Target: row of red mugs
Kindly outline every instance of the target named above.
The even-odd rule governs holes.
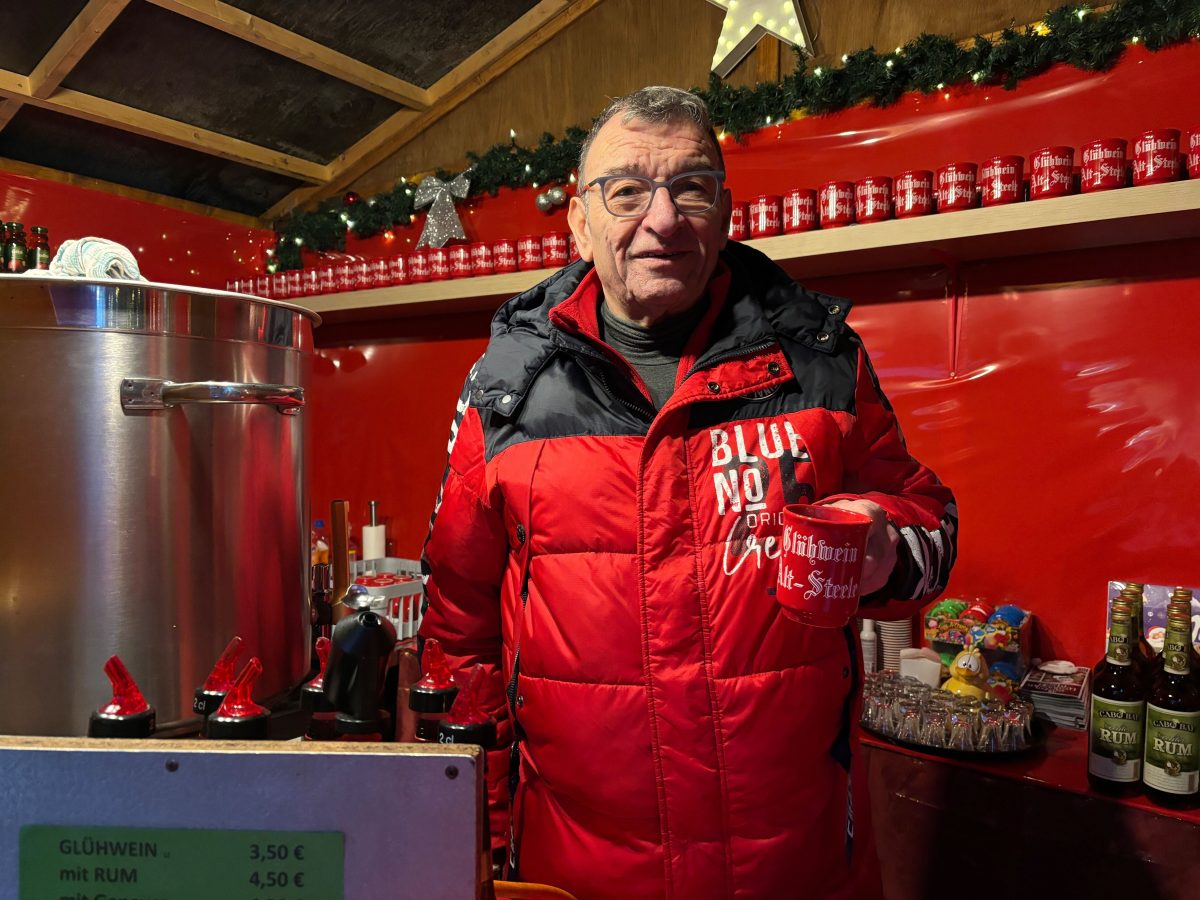
[[[226,290],[279,300],[358,290],[548,268],[559,268],[579,257],[573,236],[566,232],[553,232],[542,236],[526,235],[517,240],[506,239],[468,244],[455,244],[442,248],[423,248],[388,258],[348,259],[326,266],[293,270],[226,282]]]
[[[949,163],[935,171],[911,169],[894,178],[873,175],[855,182],[834,180],[817,189],[796,188],[783,195],[762,195],[749,202],[734,203],[729,237],[739,240],[842,226],[1017,202],[1025,199],[1024,157],[1009,155],[992,157],[981,167],[972,162]],[[1190,178],[1200,178],[1200,128],[1190,132],[1186,154],[1180,151],[1180,131],[1173,129],[1158,129],[1145,132],[1135,140],[1132,160],[1127,160],[1128,141],[1117,137],[1092,141],[1082,147],[1077,189],[1085,193],[1122,188],[1128,185],[1127,168],[1132,168],[1132,185],[1158,184],[1180,179],[1185,163]],[[1073,147],[1054,146],[1040,149],[1030,157],[1028,200],[1069,195],[1077,190]]]

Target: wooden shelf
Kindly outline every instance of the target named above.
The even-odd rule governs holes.
[[[760,239],[747,242],[780,263],[794,277],[798,279],[981,260],[1129,244],[1154,242],[1200,236],[1200,179],[1051,199]],[[542,270],[318,296],[299,301],[330,321],[489,309],[538,283],[554,271]]]

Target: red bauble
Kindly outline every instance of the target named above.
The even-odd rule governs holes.
[[[349,191],[344,194],[343,200],[346,205],[352,205],[361,201],[360,195],[353,191]]]

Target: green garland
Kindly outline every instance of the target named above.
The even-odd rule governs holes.
[[[713,74],[706,89],[692,88],[706,102],[714,122],[736,139],[763,126],[787,119],[797,109],[813,114],[834,112],[867,102],[879,107],[892,104],[908,91],[928,93],[964,83],[1000,85],[1008,89],[1059,62],[1095,72],[1114,66],[1128,42],[1141,43],[1153,51],[1200,35],[1200,0],[1124,0],[1102,14],[1093,13],[1087,6],[1066,5],[1047,13],[1040,26],[1004,30],[995,42],[979,36],[967,48],[944,36],[924,34],[889,53],[877,53],[873,47],[844,56],[842,68],[807,70],[807,61],[800,55],[794,72],[778,82],[763,82],[752,88],[730,86]],[[271,270],[300,268],[302,245],[313,250],[344,250],[347,230],[364,239],[398,225],[407,224],[413,215],[414,185],[403,179],[391,190],[365,200],[334,198],[323,202],[316,211],[294,214],[280,224]],[[500,188],[568,183],[576,164],[586,130],[571,127],[560,140],[546,132],[535,148],[500,143],[482,154],[470,153],[470,195],[497,194]],[[438,171],[437,176],[448,181],[452,173]]]

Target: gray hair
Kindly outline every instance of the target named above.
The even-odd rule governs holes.
[[[708,137],[715,151],[716,168],[724,173],[725,168],[722,150],[706,105],[700,97],[688,91],[668,86],[648,86],[622,97],[615,98],[594,121],[590,131],[580,147],[579,178],[581,185],[586,183],[584,174],[588,152],[599,131],[614,116],[621,114],[623,123],[637,120],[653,124],[670,123],[690,123]]]

